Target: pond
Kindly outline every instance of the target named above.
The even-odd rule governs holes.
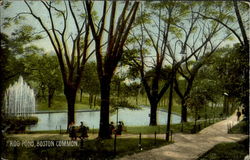
[[[39,120],[37,124],[27,129],[28,130],[32,131],[49,130],[57,130],[62,129],[66,129],[67,119],[67,112],[48,112],[42,113],[44,112],[38,112],[40,113],[35,113],[34,116],[38,117],[38,121]],[[121,109],[118,110],[118,121],[123,121],[126,126],[148,126],[149,124],[149,118],[150,108],[148,107],[141,107],[143,108],[139,110]],[[95,128],[95,129],[99,128],[100,115],[100,111],[76,111],[75,116],[76,121],[76,125],[80,125],[81,121],[91,129]],[[162,125],[166,124],[167,118],[168,113],[166,111],[162,110],[158,110],[157,113],[158,117],[157,118],[157,123]],[[171,116],[172,123],[180,123],[181,119],[181,117],[177,115],[173,114],[172,113],[172,118]],[[117,116],[117,112],[116,112],[110,115],[110,121],[112,121],[116,123]]]

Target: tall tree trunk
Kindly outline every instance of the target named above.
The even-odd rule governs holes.
[[[214,124],[215,114],[215,108],[216,106],[214,102],[212,102],[212,106],[213,116],[212,114],[213,118],[213,122]]]
[[[149,104],[151,104],[150,119],[150,124],[148,125],[152,126],[156,126],[157,124],[157,103],[155,99],[151,99],[150,101],[151,103]]]
[[[8,60],[8,52],[4,52],[6,51],[4,50],[1,45],[0,50],[0,71],[1,75],[0,82],[0,121],[1,121],[0,125],[1,129],[0,136],[0,144],[1,142],[0,149],[0,154],[1,156],[3,152],[4,153],[7,147],[4,147],[5,145],[6,140],[5,135],[3,131],[5,128],[4,118],[5,114],[3,113],[4,97],[6,87],[9,80],[8,78],[7,80],[7,72],[6,67],[9,61]],[[1,37],[2,39],[2,36]]]
[[[55,89],[53,88],[48,88],[48,108],[51,108],[52,100],[54,95]]]
[[[52,100],[52,98],[53,96],[49,94],[48,97],[48,108],[51,108]]]
[[[243,23],[240,12],[238,7],[237,0],[234,0],[233,3],[234,3],[234,7],[238,22],[240,28],[244,43],[243,48],[243,53],[245,58],[246,56],[245,60],[247,60],[247,64],[248,64],[249,58],[249,39],[248,39],[246,30],[243,24]],[[245,80],[243,84],[243,91],[244,96],[242,102],[243,100],[243,106],[245,110],[245,115],[247,122],[249,124],[249,71],[249,66],[247,65],[244,70],[244,71],[243,75]],[[249,131],[249,126],[247,124],[247,131]]]
[[[187,106],[185,100],[184,99],[180,102],[182,103],[181,116],[181,122],[187,122]]]
[[[223,109],[224,116],[228,116],[228,110],[229,112],[228,103],[228,97],[226,96],[224,96],[224,100]]]
[[[136,105],[138,105],[138,95],[136,95]]]
[[[47,100],[45,94],[45,89],[47,88],[43,87],[41,89],[42,95],[41,96],[44,102],[48,101]]]
[[[237,0],[234,0],[233,3],[234,3],[234,7],[238,23],[240,28],[244,43],[244,46],[243,46],[246,54],[247,53],[248,55],[249,51],[249,41],[247,35],[247,33],[243,24],[243,23],[239,10],[237,2]]]
[[[96,97],[98,96],[94,95],[94,104],[93,104],[95,108],[96,104]]]
[[[72,123],[75,123],[75,105],[76,95],[77,89],[76,89],[73,87],[69,86],[65,86],[64,93],[66,97],[68,106],[68,125]],[[68,126],[67,127],[68,129]]]
[[[171,117],[172,107],[173,93],[173,84],[174,86],[173,81],[173,77],[171,77],[170,84],[169,100],[168,113],[167,121],[166,134],[166,141],[169,141],[170,131],[170,127]],[[172,72],[173,74],[173,71]]]
[[[89,94],[89,107],[92,108],[93,100],[93,94]]]
[[[166,97],[168,96],[164,96],[163,99],[163,105],[164,107],[168,104],[167,103]]]
[[[78,101],[82,102],[82,99],[83,89],[80,89],[80,100]]]
[[[159,84],[159,80],[161,68],[161,64],[163,64],[158,60],[158,56],[157,59],[157,64],[155,74],[152,81],[152,92],[151,96],[148,95],[150,102],[151,107],[150,118],[150,124],[148,125],[155,126],[157,125],[157,109],[159,101],[158,98],[159,98],[158,96]],[[145,92],[148,94],[149,94],[149,92]]]
[[[101,81],[100,79],[101,93],[101,102],[100,119],[99,136],[99,138],[104,139],[111,138],[110,134],[109,133],[109,110],[110,92],[110,82],[112,82],[105,77],[102,77]]]

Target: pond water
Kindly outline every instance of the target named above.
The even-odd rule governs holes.
[[[67,112],[61,112],[57,113],[49,112],[51,113],[46,112],[48,113],[37,113],[33,115],[39,118],[37,119],[39,120],[37,124],[28,128],[27,130],[33,131],[46,130],[57,130],[62,129],[66,129],[67,119]],[[148,107],[143,107],[143,108],[139,110],[121,109],[118,110],[118,121],[123,121],[126,126],[145,126],[149,125],[149,118],[150,108]],[[76,125],[80,125],[81,121],[90,128],[99,128],[100,115],[100,111],[76,111],[75,115],[76,121]],[[158,110],[157,112],[158,117],[157,118],[158,124],[166,124],[168,112],[162,110]],[[181,117],[177,115],[173,114],[172,115],[171,119],[172,123],[180,123],[181,119]],[[116,123],[117,116],[117,112],[114,112],[116,113],[110,115],[110,121],[112,121]]]

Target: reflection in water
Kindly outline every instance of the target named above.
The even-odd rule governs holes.
[[[34,131],[43,130],[56,130],[60,128],[65,129],[67,128],[67,114],[68,113],[65,112],[61,113],[38,113],[34,115],[38,117],[39,121],[38,122],[35,126],[30,127],[30,130]],[[146,107],[140,110],[119,109],[119,112],[118,121],[123,121],[126,126],[147,126],[149,123],[149,118],[150,108]],[[100,111],[79,111],[75,113],[76,121],[76,125],[80,125],[81,121],[90,128],[99,128],[100,115]],[[166,124],[167,118],[167,112],[162,111],[158,111],[158,124]],[[181,119],[181,117],[177,115],[172,115],[172,123],[180,123]],[[116,113],[110,116],[110,121],[116,122]]]

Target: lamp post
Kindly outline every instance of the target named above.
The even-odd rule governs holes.
[[[224,97],[224,101],[223,112],[224,112],[227,117],[228,115],[229,110],[228,105],[228,98],[229,94],[225,92],[223,93]]]
[[[116,122],[116,126],[118,126],[118,113],[119,107],[117,105],[116,109],[117,111]]]

